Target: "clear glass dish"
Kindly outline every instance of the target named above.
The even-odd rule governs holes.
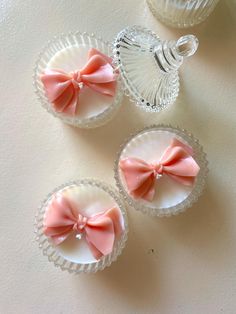
[[[197,49],[198,45],[198,41],[196,37],[192,35],[187,35],[180,38],[176,41],[161,40],[158,35],[148,29],[138,26],[131,26],[121,31],[117,36],[113,45],[114,61],[117,65],[126,90],[126,94],[130,96],[130,100],[136,103],[142,109],[149,112],[158,112],[175,102],[179,92],[179,80],[178,69],[185,58],[193,55]]]
[[[80,109],[79,113],[74,116],[70,116],[64,113],[60,113],[55,111],[45,94],[43,83],[40,78],[45,68],[53,64],[59,67],[61,62],[62,67],[69,70],[67,71],[79,70],[72,67],[80,65],[80,69],[85,64],[88,50],[94,48],[109,56],[112,54],[112,48],[110,44],[99,37],[97,37],[93,34],[81,33],[77,31],[77,32],[56,36],[51,40],[47,44],[40,53],[34,69],[33,82],[36,95],[44,108],[51,114],[56,117],[61,119],[65,123],[82,128],[93,128],[103,125],[111,120],[117,112],[121,105],[123,94],[120,78],[117,72],[117,87],[115,96],[112,98],[104,96],[89,90],[79,103]],[[63,54],[62,56],[58,55],[59,53]],[[56,57],[56,61],[52,58]],[[87,98],[91,96],[91,100]]]
[[[147,4],[155,17],[164,23],[170,26],[181,28],[185,28],[193,26],[202,22],[209,16],[214,9],[217,4],[219,0],[147,0]]]
[[[149,214],[155,216],[168,216],[175,215],[183,211],[192,206],[193,203],[196,202],[204,190],[206,178],[208,173],[208,163],[204,151],[196,138],[186,130],[175,127],[163,125],[155,125],[145,128],[141,131],[132,135],[122,144],[115,163],[114,170],[116,183],[121,195],[126,202],[135,209],[141,211],[145,214]],[[172,138],[175,138],[193,149],[194,154],[193,156],[200,168],[199,172],[192,187],[185,187],[164,175],[162,177],[159,184],[155,186],[155,198],[151,202],[141,199],[134,199],[128,192],[127,187],[121,170],[119,166],[120,160],[127,157],[133,157],[140,158],[148,162],[152,162],[157,156],[161,156],[164,150],[169,145]]]
[[[121,253],[127,241],[128,225],[126,210],[123,203],[116,190],[104,183],[93,179],[81,179],[83,180],[72,181],[60,186],[50,193],[44,200],[38,210],[35,219],[35,232],[36,236],[35,238],[38,243],[40,248],[49,261],[54,263],[55,266],[61,268],[61,270],[66,270],[70,273],[94,273],[107,267],[113,262],[114,262]],[[83,189],[83,191],[89,190],[88,198],[91,197],[91,191],[94,191],[95,199],[99,193],[103,194],[118,206],[122,215],[124,231],[119,238],[115,242],[113,250],[111,254],[104,256],[97,261],[81,262],[76,262],[72,257],[77,252],[68,253],[68,249],[63,247],[55,246],[47,236],[43,232],[43,223],[46,211],[53,196],[58,193],[67,193],[76,188]],[[87,198],[84,197],[84,201],[87,202]],[[76,239],[75,239],[75,241],[81,241]]]

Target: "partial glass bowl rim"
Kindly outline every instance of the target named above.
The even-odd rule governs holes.
[[[47,195],[39,207],[35,216],[34,230],[35,234],[35,239],[38,243],[39,247],[50,262],[53,262],[55,266],[61,268],[62,271],[66,270],[70,273],[76,273],[74,274],[85,273],[94,273],[98,271],[98,270],[102,270],[106,267],[110,266],[112,262],[116,261],[125,246],[128,236],[128,220],[125,205],[120,197],[118,192],[111,186],[101,181],[92,178],[90,179],[83,179],[72,181],[70,181],[59,186]],[[54,194],[59,192],[64,189],[74,186],[87,186],[92,186],[96,187],[104,191],[110,195],[115,201],[118,205],[123,217],[124,223],[124,231],[120,239],[116,243],[114,248],[111,254],[102,257],[99,261],[92,263],[78,263],[72,262],[64,258],[57,250],[53,245],[50,240],[43,232],[43,223],[45,211],[47,207],[48,202]]]
[[[147,4],[147,5],[149,8],[154,17],[164,24],[172,28],[186,29],[192,27],[196,26],[201,23],[205,21],[211,13],[212,13],[219,1],[220,0],[215,0],[215,3],[212,2],[210,9],[202,16],[198,17],[199,18],[193,21],[193,20],[187,21],[189,22],[178,20],[172,21],[170,16],[164,16],[160,14],[159,14],[158,10],[153,2],[153,0],[146,0]],[[196,0],[190,0],[193,2]],[[186,5],[188,2],[189,1],[186,1]],[[190,15],[192,18],[191,14]]]
[[[192,206],[198,199],[202,193],[206,185],[206,179],[208,172],[208,163],[207,159],[206,154],[203,150],[203,148],[195,137],[185,129],[178,128],[178,126],[174,127],[170,125],[160,124],[155,124],[146,127],[133,133],[125,140],[121,146],[114,164],[114,175],[117,187],[124,200],[132,207],[137,210],[145,214],[148,214],[152,216],[167,217],[178,214],[184,211],[188,208]],[[193,149],[200,167],[200,173],[198,174],[196,182],[190,194],[181,202],[173,206],[166,208],[156,208],[145,205],[136,200],[129,195],[126,189],[121,181],[119,173],[119,164],[120,158],[125,148],[130,141],[137,136],[148,132],[153,130],[159,130],[168,131],[172,133],[177,135],[185,140]]]
[[[121,80],[120,75],[118,75],[117,82],[117,90],[112,104],[106,109],[102,112],[95,116],[88,118],[71,117],[66,115],[62,113],[56,112],[53,108],[51,104],[46,97],[42,83],[40,79],[40,75],[42,72],[41,62],[45,67],[54,54],[62,49],[70,46],[67,40],[70,38],[73,38],[73,40],[78,40],[79,37],[83,37],[88,39],[89,41],[94,40],[98,43],[99,41],[102,46],[106,47],[109,52],[109,56],[112,57],[112,45],[110,42],[103,40],[101,36],[97,36],[93,33],[90,34],[86,32],[74,31],[76,32],[69,32],[65,34],[63,33],[55,36],[44,45],[36,60],[33,72],[33,85],[36,96],[39,101],[44,109],[55,117],[60,119],[64,122],[71,125],[83,128],[92,128],[97,127],[103,125],[113,118],[116,112],[120,107],[122,103],[123,93]],[[54,52],[49,56],[48,54],[51,48],[55,45],[61,41],[64,41],[64,46]],[[114,62],[113,65],[115,67]]]

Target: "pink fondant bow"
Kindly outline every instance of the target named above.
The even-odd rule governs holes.
[[[122,233],[121,214],[118,208],[114,207],[102,213],[89,217],[84,216],[79,213],[66,198],[61,195],[54,198],[47,211],[44,221],[44,234],[49,237],[50,237],[54,244],[57,245],[63,242],[73,231],[80,235],[84,234],[89,247],[93,255],[96,259],[100,259],[103,256],[112,253],[115,237],[120,235]]]
[[[158,162],[150,164],[141,159],[129,157],[121,160],[119,165],[124,175],[129,193],[135,198],[141,198],[149,201],[153,200],[155,193],[155,179],[160,177],[164,174],[167,175],[176,181],[184,185],[189,186],[193,185],[195,179],[200,169],[198,165],[192,156],[193,152],[192,148],[175,139],[173,139],[171,143],[167,148]]]
[[[47,97],[57,112],[63,112],[72,115],[76,114],[76,108],[77,108],[79,92],[84,85],[99,93],[109,96],[114,96],[116,87],[116,75],[114,74],[114,70],[111,64],[113,60],[96,49],[93,48],[89,50],[87,63],[82,69],[73,72],[67,73],[63,71],[55,69],[46,69],[41,77],[42,82],[44,86]]]

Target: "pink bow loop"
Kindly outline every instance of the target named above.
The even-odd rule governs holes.
[[[112,59],[94,48],[89,50],[88,56],[88,60],[85,66],[80,70],[69,73],[65,73],[64,71],[55,69],[46,69],[41,77],[41,80],[45,89],[46,95],[56,111],[59,112],[63,112],[72,115],[76,113],[78,103],[79,91],[85,86],[101,94],[112,97],[115,95],[116,85],[116,75],[112,66]]]
[[[129,193],[135,198],[141,198],[148,201],[152,201],[155,194],[155,180],[165,174],[174,180],[186,186],[192,186],[200,169],[197,163],[192,156],[193,152],[192,148],[184,144],[177,139],[173,139],[171,143],[164,152],[159,161],[150,164],[138,158],[128,157],[120,160],[119,166],[123,173]]]
[[[67,238],[73,231],[79,234],[84,234],[88,245],[93,255],[96,259],[100,259],[102,256],[110,254],[112,252],[116,236],[120,236],[123,230],[121,218],[121,214],[118,208],[115,207],[103,212],[90,217],[83,216],[78,211],[66,198],[60,195],[53,199],[46,213],[44,221],[44,234],[49,237],[55,245],[58,245],[67,239]]]

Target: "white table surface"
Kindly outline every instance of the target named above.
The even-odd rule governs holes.
[[[1,175],[0,188],[1,244],[0,313],[83,313],[115,313],[199,314],[236,313],[236,191],[236,102],[236,70],[235,1],[221,1],[215,11],[205,23],[187,31],[170,29],[155,20],[142,0],[97,1],[93,0],[67,1],[47,0],[2,0],[0,6],[0,67],[1,71],[0,90],[0,171]],[[55,268],[42,254],[34,241],[33,226],[35,212],[42,199],[55,187],[68,180],[83,177],[93,176],[114,184],[113,173],[113,162],[120,144],[130,133],[152,123],[169,123],[186,128],[199,139],[208,155],[210,172],[206,191],[197,204],[184,213],[172,218],[156,219],[141,214],[129,208],[130,231],[127,246],[117,262],[102,272],[95,274],[74,276]],[[146,114],[125,99],[121,110],[112,122],[103,127],[92,130],[81,130],[64,125],[41,108],[33,92],[32,77],[34,63],[42,46],[55,34],[76,30],[94,32],[111,41],[122,28],[134,24],[139,24],[150,27],[164,38],[176,38],[180,35],[189,32],[198,36],[200,43],[198,52],[181,67],[181,91],[177,101],[171,109],[160,114]]]

